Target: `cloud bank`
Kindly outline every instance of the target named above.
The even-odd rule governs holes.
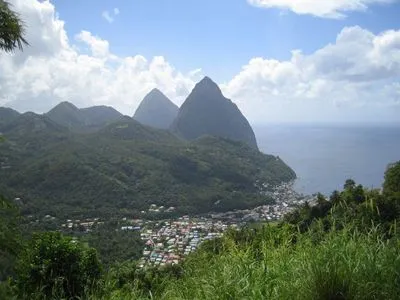
[[[400,112],[400,31],[390,30],[376,34],[359,27],[347,27],[340,32],[334,42],[308,55],[299,50],[293,50],[290,60],[282,61],[261,57],[253,58],[231,79],[220,84],[224,93],[233,100],[253,123],[278,121],[396,121]],[[0,54],[0,105],[12,107],[21,111],[46,112],[61,101],[69,101],[80,107],[95,105],[110,105],[131,116],[141,100],[152,88],[157,87],[176,103],[180,105],[196,83],[203,75],[200,68],[183,74],[162,56],[147,58],[141,55],[121,57],[111,52],[109,42],[87,31],[82,31],[69,40],[62,20],[57,17],[54,5],[47,1],[27,0],[16,0],[14,6],[25,20],[27,27],[27,38],[31,45],[23,51],[12,55]]]
[[[289,10],[297,14],[310,14],[318,17],[340,19],[346,17],[346,13],[354,11],[366,11],[370,5],[377,4],[384,4],[393,2],[396,0],[247,0],[249,4],[259,7],[266,8],[276,8]]]

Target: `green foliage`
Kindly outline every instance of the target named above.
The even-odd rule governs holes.
[[[144,269],[137,269],[134,262],[117,263],[113,268],[111,268],[107,275],[106,281],[107,288],[103,290],[102,298],[107,299],[113,298],[113,295],[118,294],[120,298],[141,299],[145,299],[154,295],[160,294],[171,281],[183,278],[183,274],[184,268],[180,265],[168,265],[161,267],[152,267]]]
[[[271,200],[260,192],[261,183],[267,183],[271,186],[292,180],[297,176],[283,161],[273,156],[263,154],[241,143],[214,137],[206,137],[190,142],[182,141],[166,131],[158,130],[143,126],[132,120],[121,121],[111,125],[98,132],[83,135],[71,132],[45,117],[32,114],[24,114],[5,127],[4,133],[8,141],[0,145],[0,160],[7,161],[9,168],[0,173],[0,187],[11,197],[21,197],[23,202],[22,213],[27,214],[54,215],[67,218],[78,217],[109,217],[113,215],[136,214],[153,204],[176,207],[179,213],[198,213],[212,210],[221,211],[247,208],[265,203]]]
[[[123,115],[111,107],[103,106],[97,106],[80,109],[68,102],[62,102],[45,114],[47,117],[59,125],[63,126],[74,132],[91,132],[99,129],[110,123],[114,122],[123,118]]]
[[[96,253],[95,249],[86,247],[68,237],[64,237],[60,233],[52,232],[48,232],[43,234],[36,234],[23,253],[20,258],[17,265],[17,284],[19,297],[32,299],[41,298],[46,299],[79,297],[83,296],[88,289],[95,286],[101,275],[101,266]]]
[[[104,277],[100,281],[100,269],[97,257],[93,251],[56,233],[48,233],[35,237],[19,260],[16,287],[6,283],[0,284],[0,294],[11,298],[17,288],[19,297],[34,298],[43,295],[48,298],[83,297],[90,299],[320,299],[397,299],[400,292],[400,259],[399,210],[397,202],[393,200],[397,191],[381,193],[377,190],[367,190],[353,182],[348,181],[342,192],[334,191],[328,201],[322,194],[317,194],[315,205],[304,204],[277,224],[251,224],[239,230],[229,229],[223,237],[203,243],[196,252],[190,255],[180,265],[138,269],[135,261],[130,260],[110,265]],[[89,244],[101,242],[97,247],[102,250],[103,237],[109,236],[111,245],[113,232],[101,231],[87,237]],[[121,250],[110,255],[118,256],[125,251]],[[128,238],[121,232],[121,239]]]
[[[400,192],[400,161],[399,161],[395,163],[391,165],[390,164],[385,174],[385,180],[383,188],[385,194],[394,194],[398,195]]]
[[[0,195],[0,281],[4,280],[9,276],[13,274],[13,269],[15,258],[22,246],[21,235],[19,227],[19,223],[20,221],[18,208],[11,202],[6,199]]]
[[[0,50],[7,52],[13,52],[17,48],[22,51],[24,46],[28,45],[28,43],[24,37],[24,28],[23,23],[18,14],[11,9],[11,5],[5,0],[0,0]]]
[[[98,298],[107,299],[145,299],[149,298],[158,299],[396,299],[400,290],[400,278],[398,272],[400,265],[400,255],[397,250],[398,242],[387,243],[375,230],[367,234],[353,231],[350,227],[340,231],[330,231],[324,234],[324,238],[316,244],[312,232],[301,234],[288,227],[267,226],[256,230],[246,230],[232,235],[228,234],[223,238],[224,250],[211,255],[204,248],[189,257],[181,267],[176,267],[176,273],[164,269],[141,271],[141,276],[128,267],[116,277],[125,278],[121,286],[109,278],[109,283],[114,282],[114,289],[108,290],[107,294]],[[92,299],[99,299],[94,295]]]
[[[83,235],[82,240],[87,242],[89,246],[94,248],[98,251],[100,259],[104,266],[108,267],[116,263],[120,263],[139,259],[141,256],[144,244],[140,237],[139,231],[131,231],[115,230],[116,226],[108,225],[100,225],[100,226],[87,234]]]

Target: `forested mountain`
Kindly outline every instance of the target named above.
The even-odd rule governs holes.
[[[171,128],[173,132],[186,139],[190,140],[195,139],[203,135],[212,135],[244,142],[253,148],[257,149],[257,144],[255,135],[249,123],[234,103],[230,100],[224,97],[218,85],[209,78],[206,77],[198,83],[181,107],[177,117],[174,121]]]
[[[46,115],[48,117],[56,123],[66,127],[73,131],[79,131],[83,132],[92,131],[100,128],[110,123],[120,119],[124,116],[112,107],[104,106],[97,106],[81,109],[78,108],[71,103],[67,102],[62,102],[48,112]]]
[[[6,127],[3,133],[7,141],[0,144],[0,190],[10,198],[20,197],[23,203],[22,212],[29,213],[64,215],[100,215],[139,211],[148,207],[152,203],[160,205],[177,207],[180,212],[203,212],[213,210],[227,210],[254,206],[268,201],[254,184],[257,180],[272,184],[277,184],[295,179],[295,173],[279,159],[273,156],[263,154],[243,143],[215,137],[207,136],[189,142],[183,141],[167,131],[144,126],[128,117],[92,133],[82,134],[76,133],[56,123],[46,115],[27,113],[20,116]]]
[[[102,229],[94,234],[88,234],[74,239],[57,232],[47,232],[35,235],[27,241],[22,238],[18,212],[11,202],[0,196],[0,228],[2,233],[0,246],[0,276],[11,275],[11,279],[0,282],[0,294],[3,299],[55,299],[74,298],[99,299],[308,299],[397,299],[400,292],[399,278],[400,258],[399,250],[400,234],[399,228],[400,212],[400,161],[389,166],[385,174],[385,180],[382,191],[367,189],[351,180],[347,180],[342,191],[334,191],[328,200],[322,194],[317,195],[317,202],[313,207],[306,202],[278,222],[252,223],[240,228],[230,228],[220,237],[202,242],[196,251],[188,255],[178,264],[172,264],[142,267],[141,262],[132,260],[141,247],[138,232]],[[118,243],[117,237],[127,239],[125,244]],[[107,264],[108,268],[102,268],[102,262]],[[127,261],[114,261],[118,257]],[[99,260],[98,253],[103,260]]]
[[[122,119],[123,115],[119,112],[113,108],[109,106],[93,106],[86,108],[80,109],[85,119],[86,123],[86,125],[93,126],[102,126],[119,120]]]
[[[0,131],[1,133],[2,126],[10,122],[19,116],[19,112],[16,111],[10,108],[2,107],[0,107]]]
[[[152,89],[144,98],[137,109],[135,113],[133,118],[143,124],[153,127],[163,129],[168,129],[176,117],[178,113],[179,108],[158,89]]]

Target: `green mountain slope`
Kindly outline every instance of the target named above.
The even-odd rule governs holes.
[[[277,184],[294,179],[296,174],[280,160],[273,156],[266,155],[242,143],[214,137],[205,137],[189,142],[182,141],[169,132],[144,126],[127,117],[123,120],[112,124],[94,133],[82,135],[74,133],[55,123],[45,116],[29,114],[20,118],[5,131],[6,141],[0,145],[0,160],[5,168],[0,169],[0,189],[10,197],[18,197],[23,200],[23,212],[70,216],[75,215],[105,215],[119,213],[134,213],[148,208],[151,203],[176,207],[180,212],[195,213],[213,210],[221,211],[258,205],[268,200],[260,194],[258,188],[254,185],[256,181]]]
[[[12,121],[19,116],[19,113],[16,111],[10,108],[2,107],[0,107],[0,132],[2,128],[2,127],[8,123]]]
[[[123,115],[111,107],[105,106],[97,106],[86,108],[80,109],[75,106],[71,103],[67,102],[61,102],[47,113],[46,116],[53,121],[58,124],[64,126],[70,130],[78,132],[86,132],[95,131],[105,126],[110,123],[114,122],[121,119]]]

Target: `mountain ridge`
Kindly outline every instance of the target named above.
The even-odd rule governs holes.
[[[64,126],[74,131],[89,131],[96,130],[108,124],[118,120],[124,116],[120,112],[109,106],[93,106],[85,108],[80,109],[70,102],[65,101],[60,103],[53,108],[44,115],[48,116],[52,120],[60,125]]]
[[[5,141],[0,144],[0,189],[9,199],[21,198],[23,204],[21,208],[24,214],[48,214],[67,217],[100,216],[120,214],[124,211],[130,214],[138,214],[153,204],[176,207],[178,213],[198,213],[212,211],[223,211],[251,207],[267,203],[272,200],[264,195],[254,183],[261,182],[275,185],[295,179],[296,175],[284,162],[274,156],[264,154],[242,143],[213,136],[203,136],[193,141],[187,141],[180,139],[170,132],[145,126],[128,117],[110,124],[99,130],[82,135],[56,123],[45,115],[26,113],[9,124],[4,132]]]

